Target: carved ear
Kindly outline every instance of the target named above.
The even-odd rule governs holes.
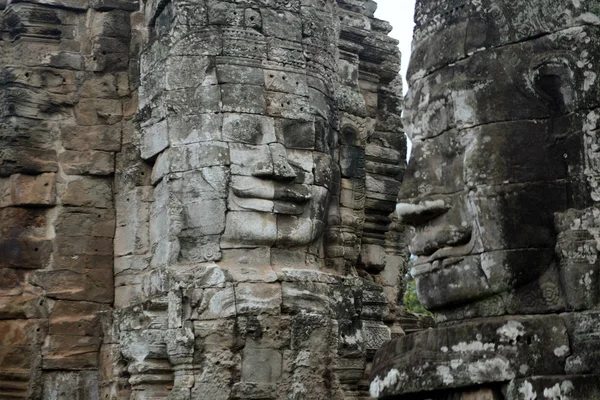
[[[571,109],[575,101],[576,94],[574,88],[574,75],[569,63],[563,60],[551,60],[543,63],[534,69],[533,74],[533,82],[536,93],[549,107],[552,115],[558,115],[568,113]]]

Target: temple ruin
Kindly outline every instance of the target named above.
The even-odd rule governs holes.
[[[600,211],[598,123],[600,119],[600,2],[591,0],[417,0],[408,96],[403,101],[398,42],[390,37],[391,25],[374,17],[376,2],[369,0],[0,0],[0,399],[65,400],[349,400],[386,399],[485,400],[600,399],[600,335],[599,292]],[[401,302],[410,267],[421,303],[434,313],[435,323],[407,311]],[[408,168],[406,131],[414,146]]]
[[[398,301],[407,264],[401,229],[393,213],[405,167],[406,143],[400,119],[401,98],[400,55],[389,24],[374,17],[374,1],[186,0],[59,0],[5,1],[0,1],[2,34],[2,105],[0,151],[0,277],[0,399],[335,399],[368,398],[369,367],[376,350],[385,342],[419,326],[419,320],[404,312]]]

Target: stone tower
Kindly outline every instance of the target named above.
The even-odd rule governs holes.
[[[407,132],[414,142],[414,153],[401,191],[400,220],[414,228],[409,250],[418,257],[412,271],[422,303],[436,314],[438,327],[387,343],[378,353],[373,370],[372,395],[387,399],[599,399],[600,393],[598,362],[600,325],[598,267],[599,235],[598,157],[600,8],[597,1],[536,0],[532,1],[419,0],[416,9],[416,25],[409,77],[410,88],[404,116]]]
[[[373,17],[375,2],[367,0],[146,0],[0,0],[2,80],[0,142],[0,397],[31,399],[365,399],[369,366],[377,347],[403,331],[397,326],[399,285],[406,264],[398,241],[402,233],[392,215],[403,175],[406,145],[400,120],[399,54],[388,24]]]

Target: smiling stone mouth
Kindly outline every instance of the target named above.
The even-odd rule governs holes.
[[[429,273],[449,267],[458,263],[465,259],[466,256],[471,255],[475,247],[475,235],[471,235],[467,243],[460,245],[447,246],[439,249],[430,255],[420,255],[413,263],[413,267],[410,273],[415,277]]]
[[[280,202],[285,202],[301,204],[305,203],[311,200],[312,196],[308,188],[303,185],[294,185],[296,186],[284,187],[276,187],[274,189],[262,186],[257,186],[245,188],[232,187],[233,192],[238,198],[253,199],[259,199]]]
[[[451,266],[460,263],[466,258],[464,257],[453,257],[441,258],[425,262],[418,264],[416,262],[411,270],[411,274],[414,278],[447,268]]]

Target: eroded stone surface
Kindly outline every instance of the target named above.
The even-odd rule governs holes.
[[[387,343],[377,354],[372,375],[371,395],[385,399],[433,398],[437,399],[476,398],[509,399],[596,399],[598,377],[595,371],[597,316],[593,310],[598,307],[597,263],[598,247],[597,223],[598,215],[596,140],[599,101],[598,70],[599,11],[595,2],[462,0],[451,1],[417,0],[416,19],[404,121],[415,148],[400,192],[399,221],[412,227],[409,250],[417,257],[412,270],[421,302],[435,314],[439,327]]]
[[[103,337],[102,318],[111,313],[114,296],[113,269],[113,238],[115,234],[114,179],[116,154],[121,148],[121,133],[134,116],[125,113],[132,98],[130,85],[129,54],[131,36],[130,7],[125,11],[107,4],[98,9],[88,1],[68,0],[64,1],[0,2],[0,62],[2,70],[0,81],[0,218],[0,326],[0,397],[31,399],[99,399],[101,390],[100,362]]]
[[[401,89],[397,43],[387,35],[390,27],[373,17],[375,3],[368,1],[180,1],[144,2],[132,17],[139,74],[131,79],[138,104],[133,131],[123,130],[123,143],[116,161],[115,306],[113,351],[121,354],[122,362],[105,381],[105,393],[134,399],[153,398],[194,399],[272,398],[341,399],[368,398],[366,372],[376,349],[391,337],[395,319],[404,312],[398,301],[405,257],[398,239],[403,234],[393,215],[407,150],[400,120]],[[76,114],[85,125],[122,118],[110,102],[97,102],[94,109]],[[85,161],[72,155],[69,171],[85,168]],[[89,204],[84,196],[73,196],[73,202]],[[89,92],[98,91],[98,85],[89,85]]]

